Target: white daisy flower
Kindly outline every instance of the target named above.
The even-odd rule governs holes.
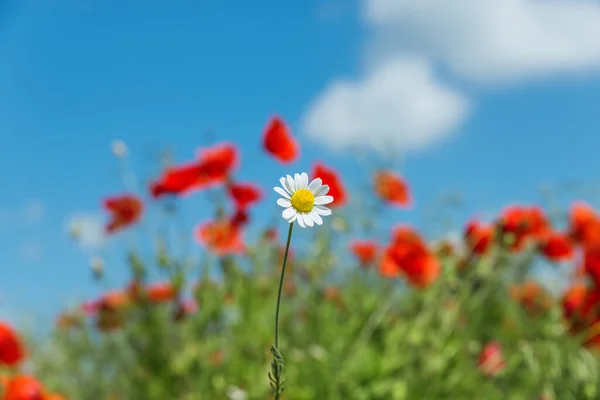
[[[274,187],[274,190],[284,198],[278,199],[277,204],[286,209],[282,213],[282,217],[289,223],[296,221],[303,228],[307,226],[313,227],[315,223],[320,226],[323,222],[321,216],[327,216],[332,214],[331,210],[324,206],[334,201],[332,196],[326,195],[329,190],[329,185],[323,185],[321,179],[317,178],[309,183],[308,176],[305,172],[301,174],[296,173],[294,177],[288,175],[280,179],[281,187]]]

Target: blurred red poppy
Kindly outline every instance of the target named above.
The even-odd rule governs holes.
[[[149,301],[153,303],[162,303],[167,302],[172,300],[176,297],[177,293],[173,285],[169,282],[159,282],[148,285],[146,289],[146,294]]]
[[[532,280],[528,280],[520,284],[512,286],[510,289],[510,295],[515,300],[529,313],[535,315],[546,311],[551,307],[552,299],[549,293],[537,282]]]
[[[548,260],[555,261],[566,261],[572,259],[574,255],[574,245],[568,235],[557,232],[550,232],[540,240],[540,251]]]
[[[381,199],[392,205],[403,207],[407,207],[411,205],[411,198],[408,184],[402,177],[390,171],[380,171],[375,174],[374,181],[375,191]]]
[[[245,250],[245,246],[241,237],[241,233],[240,229],[232,225],[230,220],[223,220],[221,221],[213,221],[205,223],[196,228],[195,237],[198,243],[206,247],[212,252],[220,256],[224,256],[232,254],[241,253]]]
[[[403,275],[408,281],[412,285],[420,288],[424,288],[432,284],[439,276],[441,272],[441,264],[435,255],[431,252],[418,234],[409,227],[403,226],[399,226],[394,229],[392,243],[387,247],[379,269],[380,273],[384,276],[391,277],[396,277]]]
[[[347,199],[346,190],[342,181],[338,173],[334,170],[321,163],[315,163],[312,170],[311,179],[321,178],[324,185],[329,185],[329,190],[328,195],[333,196],[334,200],[328,207],[341,207],[347,203]]]
[[[204,189],[224,182],[232,171],[237,165],[239,159],[237,148],[233,145],[225,143],[206,148],[199,151],[197,161],[187,163],[180,166],[168,168],[161,177],[151,183],[150,188],[151,194],[156,198],[168,194],[181,196],[189,194],[197,190]]]
[[[550,228],[549,222],[541,209],[535,206],[531,207],[526,207],[515,205],[505,209],[500,218],[500,225],[504,233],[512,234],[513,238],[510,248],[513,251],[518,251],[522,249],[528,239],[538,239],[548,232]]]
[[[493,239],[494,229],[491,225],[482,223],[473,219],[472,221],[468,222],[465,228],[464,237],[469,250],[474,254],[480,255],[485,253],[489,249]]]
[[[271,118],[265,130],[263,140],[263,148],[277,160],[283,163],[290,163],[296,160],[299,155],[299,147],[296,141],[292,135],[286,123],[278,116]]]
[[[356,258],[358,259],[362,266],[366,266],[372,264],[376,260],[379,248],[379,247],[374,241],[366,240],[355,240],[350,243],[349,247]]]
[[[478,368],[486,375],[492,377],[496,375],[502,371],[505,367],[505,363],[502,352],[502,348],[499,342],[494,341],[487,344],[482,350],[479,357]]]
[[[228,192],[234,202],[237,209],[240,210],[246,210],[250,206],[262,199],[262,192],[258,186],[252,184],[234,183],[228,188]]]
[[[143,202],[136,196],[127,194],[122,196],[110,197],[104,200],[104,208],[110,213],[111,217],[105,227],[106,233],[115,233],[136,223],[142,215],[144,207]]]
[[[43,387],[37,379],[28,375],[16,375],[9,378],[6,387],[3,400],[45,400],[43,394]]]
[[[17,366],[25,357],[25,348],[20,338],[14,329],[6,323],[0,321],[0,365],[4,364],[5,365],[11,367]]]

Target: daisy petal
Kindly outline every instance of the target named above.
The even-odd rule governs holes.
[[[282,207],[287,208],[291,207],[291,203],[289,199],[287,199],[281,198],[277,200],[277,204]]]
[[[289,175],[288,174],[286,178],[287,182],[286,189],[288,190],[290,194],[292,194],[296,191],[296,187],[294,183],[294,179]]]
[[[302,216],[299,214],[297,214],[297,221],[300,226],[300,227],[304,228],[306,227],[303,220]]]
[[[307,226],[312,227],[314,226],[314,222],[312,218],[308,215],[310,214],[301,214],[301,216],[304,222]]]
[[[320,178],[314,178],[316,179],[312,180],[308,186],[308,190],[314,193],[318,189],[322,186],[322,179]]]
[[[288,220],[297,214],[296,210],[290,207],[291,208],[287,208],[282,212],[282,216],[286,221],[290,221]]]
[[[314,209],[318,214],[323,216],[327,216],[332,214],[332,212],[329,208],[322,206],[315,205],[314,208]]]
[[[300,184],[299,188],[304,189],[306,189],[308,185],[308,177],[307,173],[303,172],[304,173],[300,174]]]
[[[285,190],[280,187],[274,187],[273,190],[283,197],[287,198],[285,199],[290,199],[290,195]],[[283,182],[286,179],[282,178],[282,187],[283,185],[285,188],[285,184]]]
[[[319,197],[326,194],[329,190],[329,186],[327,185],[322,185],[322,186],[315,190],[314,195],[315,197]]]
[[[315,198],[314,203],[316,205],[323,205],[331,203],[334,200],[332,196],[321,196]]]
[[[292,222],[296,221],[297,218],[299,214],[294,215],[291,219],[287,220],[288,223],[294,223]]]
[[[323,221],[320,215],[313,210],[312,212],[311,210],[310,216],[314,221],[317,225],[322,225]]]

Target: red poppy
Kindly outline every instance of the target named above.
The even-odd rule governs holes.
[[[394,229],[392,243],[387,247],[379,269],[381,274],[388,277],[396,277],[401,275],[405,276],[409,283],[420,288],[424,288],[432,284],[439,276],[441,272],[441,264],[435,255],[431,252],[418,234],[408,227],[401,226]]]
[[[583,267],[585,274],[591,278],[597,288],[600,289],[600,249],[596,248],[590,249],[584,249],[584,256]]]
[[[250,220],[250,218],[247,212],[243,210],[237,210],[230,219],[230,223],[233,228],[240,228],[248,224]]]
[[[278,232],[276,228],[269,228],[263,232],[265,233],[263,234],[265,239],[270,242],[274,242],[277,241],[278,237]]]
[[[465,228],[464,235],[466,243],[471,252],[478,255],[483,254],[489,249],[493,239],[494,229],[491,225],[485,224],[475,220],[468,222]]]
[[[274,158],[283,163],[290,163],[296,160],[299,155],[299,147],[295,139],[291,134],[289,129],[285,122],[281,118],[276,116],[270,120],[265,130],[263,140],[263,146],[266,151],[271,154]]]
[[[182,196],[189,194],[194,191],[207,188],[224,182],[238,162],[238,152],[235,146],[228,144],[219,144],[199,151],[197,161],[187,163],[180,166],[167,169],[164,174],[150,185],[150,190],[154,198],[167,194]]]
[[[191,192],[208,186],[206,178],[200,177],[199,164],[198,160],[180,166],[168,168],[158,180],[154,181],[150,184],[150,191],[153,197],[157,198],[166,194],[177,195],[185,195]]]
[[[114,233],[123,229],[137,222],[142,215],[144,206],[142,201],[138,197],[131,195],[123,195],[121,196],[111,197],[104,200],[104,207],[111,215],[110,221],[106,224],[105,229],[107,233]]]
[[[259,187],[252,184],[247,184],[235,183],[229,186],[228,191],[238,210],[246,210],[250,206],[262,199],[262,192]]]
[[[3,400],[44,400],[43,387],[39,381],[33,377],[28,375],[17,375],[9,378],[4,395]]]
[[[487,344],[482,350],[479,357],[478,368],[486,375],[492,377],[496,375],[502,371],[505,367],[505,363],[502,352],[502,348],[499,342],[494,341]]]
[[[528,239],[538,239],[547,233],[550,229],[550,225],[546,217],[541,209],[537,207],[510,206],[504,210],[500,220],[500,224],[504,233],[509,233],[513,235],[513,240],[511,247],[511,251],[518,251],[522,249]]]
[[[564,315],[568,318],[572,318],[582,310],[589,293],[587,286],[583,283],[577,283],[569,288],[564,294],[562,300],[562,306]]]
[[[25,357],[25,349],[19,336],[11,326],[4,322],[0,322],[0,365],[4,364],[10,367],[17,366]]]
[[[551,305],[551,298],[548,292],[536,281],[531,280],[511,287],[510,292],[511,297],[519,303],[527,311],[532,314],[539,314],[549,309]]]
[[[379,197],[390,204],[403,207],[411,206],[411,198],[408,184],[401,176],[389,171],[380,171],[375,174],[374,180],[375,190]]]
[[[195,235],[196,240],[202,245],[206,247],[211,251],[219,256],[224,256],[243,252],[245,247],[241,237],[241,233],[240,229],[232,225],[230,220],[222,220],[205,223],[196,228]]]
[[[356,258],[360,261],[361,265],[366,266],[373,263],[376,259],[379,247],[375,242],[368,240],[355,240],[350,243],[350,248]]]
[[[124,291],[120,290],[113,290],[104,294],[100,299],[100,310],[106,310],[115,311],[123,308],[129,305],[131,299],[128,293]]]
[[[176,297],[177,293],[173,285],[169,282],[157,282],[149,285],[146,289],[146,294],[150,302],[155,303],[162,303],[167,302],[172,300]]]
[[[585,202],[577,201],[572,204],[569,211],[570,233],[571,237],[578,242],[583,241],[590,226],[592,224],[598,220],[598,216],[593,208]]]
[[[540,251],[548,260],[555,261],[566,261],[572,259],[574,252],[574,246],[570,238],[564,234],[556,232],[549,232],[540,242]]]
[[[330,190],[327,194],[333,196],[334,200],[329,206],[332,207],[340,207],[346,204],[347,200],[346,190],[338,173],[334,170],[320,163],[315,163],[312,172],[312,179],[321,178],[324,185],[328,185]]]
[[[238,164],[239,160],[239,156],[237,148],[234,145],[226,143],[222,143],[206,148],[200,150],[197,155],[200,161],[199,168],[200,176],[205,179],[207,179],[213,183],[220,183],[224,181]]]

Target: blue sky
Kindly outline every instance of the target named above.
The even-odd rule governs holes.
[[[93,0],[13,1],[0,2],[0,178],[4,188],[0,192],[0,318],[20,319],[33,313],[48,318],[68,302],[98,293],[99,289],[89,281],[88,261],[91,254],[76,247],[66,234],[65,223],[73,212],[100,214],[101,197],[124,191],[110,147],[112,139],[122,139],[129,145],[133,170],[144,180],[156,173],[156,155],[169,145],[180,161],[191,158],[210,130],[213,141],[234,140],[243,150],[243,165],[237,177],[260,182],[269,198],[257,211],[259,217],[268,215],[276,197],[269,190],[281,174],[308,169],[317,158],[341,170],[349,185],[358,188],[369,177],[344,146],[368,146],[376,135],[397,141],[406,154],[403,171],[412,184],[416,207],[412,212],[392,211],[393,220],[420,223],[422,212],[445,191],[460,191],[467,206],[456,215],[460,221],[478,211],[495,211],[511,201],[535,201],[539,185],[575,180],[593,186],[598,180],[598,150],[600,146],[600,119],[596,110],[600,99],[600,58],[579,56],[599,52],[593,45],[552,57],[520,58],[502,48],[501,66],[493,62],[499,58],[466,59],[473,68],[464,68],[462,48],[439,51],[433,34],[423,41],[417,30],[426,28],[429,16],[415,15],[413,30],[396,43],[397,34],[374,12],[368,15],[368,1],[315,0],[300,2],[203,2],[183,0],[176,2],[117,2]],[[389,103],[386,98],[360,88],[386,59],[416,57],[431,67],[432,87],[440,84],[456,94],[419,121],[407,115],[412,92],[403,93],[406,104]],[[293,167],[282,167],[260,152],[260,134],[270,114],[283,114],[302,143],[303,158]],[[391,104],[391,111],[375,116],[358,113],[364,119],[349,121],[365,130],[343,135],[344,121],[329,119],[333,113],[314,111],[329,98],[338,99],[335,82],[352,82],[354,90],[342,91],[360,96],[347,104]],[[185,201],[185,217],[190,226],[210,215],[201,195]],[[113,278],[124,278],[121,246],[102,250]],[[590,39],[551,31],[547,36],[580,43]],[[449,118],[439,117],[458,98],[465,98],[463,111],[448,111]],[[537,10],[524,5],[521,11],[535,19]],[[434,137],[413,146],[414,138]],[[379,152],[371,151],[370,160],[377,159]],[[437,124],[422,129],[430,119]],[[407,47],[406,37],[415,39]]]

